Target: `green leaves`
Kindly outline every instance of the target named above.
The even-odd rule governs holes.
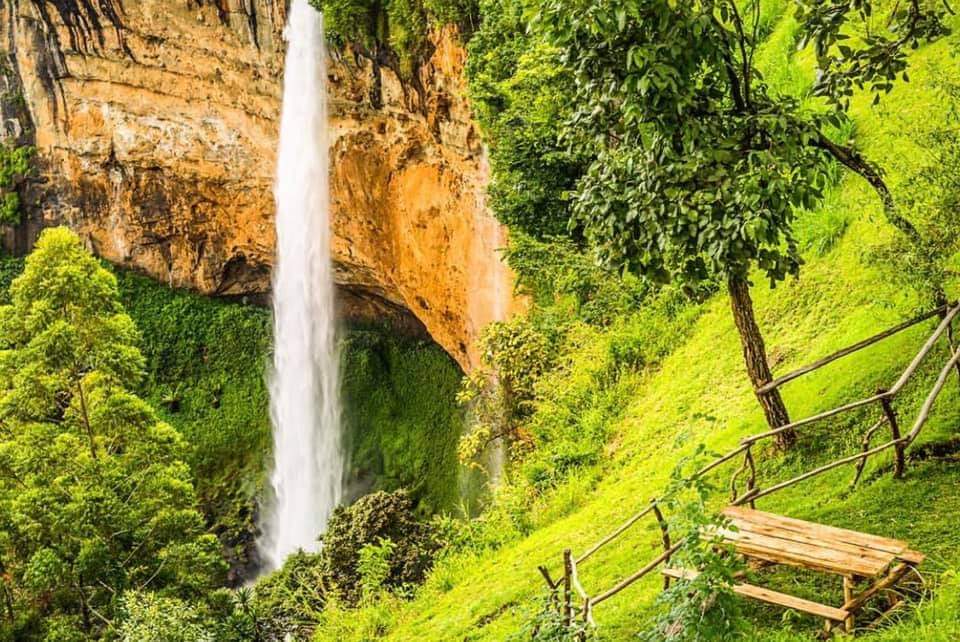
[[[937,39],[948,32],[944,19],[951,9],[945,0],[926,0],[878,5],[885,10],[891,6],[877,28],[876,16],[871,22],[875,2],[868,0],[797,0],[797,18],[803,25],[801,46],[812,44],[817,57],[818,73],[813,92],[846,111],[855,89],[867,89],[874,93],[874,104],[878,103],[882,95],[891,91],[898,76],[907,83],[907,50],[917,48],[921,42]]]
[[[471,101],[489,145],[492,179],[488,192],[490,204],[500,222],[538,238],[566,233],[571,211],[565,193],[573,188],[590,157],[574,152],[559,136],[559,125],[571,117],[575,107],[569,98],[575,93],[572,74],[561,64],[558,50],[527,30],[523,12],[525,0],[484,0],[480,6],[485,20],[468,45],[467,72]]]
[[[18,190],[22,182],[31,172],[31,163],[36,149],[30,146],[13,146],[3,142],[0,146],[0,224],[13,225],[20,222],[20,199]]]
[[[120,305],[115,279],[84,248],[76,236],[62,227],[44,231],[21,276],[11,285],[11,304],[0,308],[0,418],[0,515],[0,559],[9,577],[19,610],[32,612],[77,637],[98,635],[111,621],[120,593],[132,588],[196,599],[213,587],[224,566],[216,538],[205,533],[187,466],[179,459],[186,448],[179,434],[158,419],[153,409],[126,388],[137,383],[144,368],[135,327]],[[89,617],[94,608],[100,617]]]
[[[797,273],[801,262],[791,230],[795,208],[812,204],[821,194],[832,160],[815,145],[826,118],[806,111],[791,97],[773,94],[752,67],[752,50],[757,45],[745,18],[760,19],[759,4],[718,0],[689,3],[648,0],[585,3],[574,0],[552,0],[542,4],[534,28],[562,52],[561,57],[575,77],[577,111],[568,123],[569,140],[580,142],[594,160],[577,185],[572,198],[574,219],[609,266],[636,272],[657,283],[675,279],[692,286],[716,276],[745,275],[756,265],[774,282]]]
[[[389,45],[402,73],[408,77],[413,75],[420,60],[429,54],[431,50],[428,38],[430,29],[448,24],[458,24],[463,32],[470,31],[477,21],[477,0],[311,0],[312,6],[324,13],[328,36],[336,43],[350,43],[366,49],[376,58],[380,59],[379,48]]]

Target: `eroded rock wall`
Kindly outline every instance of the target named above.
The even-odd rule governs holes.
[[[38,150],[39,179],[27,190],[28,236],[43,226],[64,223],[79,231],[96,253],[119,265],[139,269],[173,286],[193,288],[208,294],[266,297],[274,251],[272,187],[282,79],[284,4],[276,0],[101,0],[97,6],[77,0],[7,0],[1,21],[11,65],[5,72],[32,123],[5,112],[7,134],[29,135]],[[329,70],[334,254],[345,314],[369,318],[413,316],[466,370],[477,362],[473,341],[484,324],[511,311],[510,279],[496,253],[505,238],[483,203],[486,172],[482,146],[466,101],[463,68],[465,54],[454,33],[445,31],[435,36],[435,50],[412,81],[402,82],[393,70],[353,51],[334,52]]]

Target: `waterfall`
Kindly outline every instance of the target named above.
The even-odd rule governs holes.
[[[264,510],[258,547],[265,571],[278,568],[288,555],[300,549],[314,552],[331,512],[341,499],[344,473],[344,456],[341,443],[339,395],[339,358],[335,341],[334,290],[330,248],[326,82],[326,56],[322,15],[303,0],[292,0],[286,33],[287,47],[275,193],[277,254],[273,277],[274,357],[269,383],[274,458],[271,480],[273,496]]]

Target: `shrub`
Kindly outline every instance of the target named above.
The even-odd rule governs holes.
[[[398,546],[388,538],[379,538],[377,543],[369,543],[363,546],[359,553],[357,567],[363,599],[370,600],[376,598],[382,589],[391,571],[391,560]]]
[[[340,506],[333,512],[323,539],[323,566],[325,575],[349,604],[356,604],[362,596],[361,551],[368,545],[381,546],[384,539],[396,544],[389,558],[389,572],[384,574],[382,585],[388,588],[397,588],[422,582],[432,563],[439,546],[434,530],[429,524],[417,521],[410,496],[405,490],[389,493],[381,491],[363,497],[351,506]]]
[[[301,640],[320,620],[323,612],[332,598],[328,576],[322,553],[313,554],[301,552],[289,556],[282,567],[274,573],[260,579],[254,587],[250,601],[242,598],[236,611],[247,614],[248,628],[255,630],[268,639],[283,639],[287,634]]]
[[[29,174],[31,170],[31,163],[36,149],[29,146],[13,146],[5,143],[0,145],[0,223],[8,225],[14,225],[20,222],[21,215],[19,189],[24,180]]]

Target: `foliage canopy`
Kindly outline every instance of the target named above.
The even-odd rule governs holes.
[[[84,249],[77,236],[63,228],[45,230],[11,289],[12,302],[0,308],[0,564],[3,568],[6,624],[25,639],[55,630],[94,637],[112,626],[124,591],[139,590],[198,600],[215,586],[223,567],[218,540],[205,532],[203,517],[198,511],[188,466],[182,460],[185,444],[180,435],[128,389],[141,379],[144,363],[134,325],[120,305],[115,278]]]

